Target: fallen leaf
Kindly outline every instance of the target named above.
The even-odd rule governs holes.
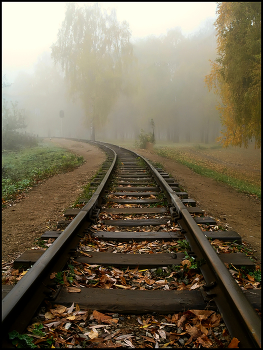
[[[183,260],[181,264],[184,266],[185,264],[189,269],[191,266],[191,262],[189,260],[185,259],[186,260]]]
[[[200,287],[200,286],[201,285],[196,282],[195,284],[191,286],[190,290],[193,290]]]
[[[72,287],[68,287],[67,290],[68,292],[73,293],[77,293],[81,292],[81,289],[80,288]]]
[[[131,341],[125,339],[124,341],[126,345],[132,348],[136,348],[135,347],[132,343]]]
[[[238,348],[238,343],[240,342],[237,338],[233,338],[228,346],[228,348]]]
[[[121,288],[126,289],[130,289],[130,287],[128,286],[121,285],[115,284],[115,286]]]
[[[74,301],[71,306],[68,308],[67,309],[67,313],[69,314],[73,312],[74,306]]]
[[[158,332],[161,337],[161,338],[166,339],[166,332],[164,330],[160,329],[159,328]]]
[[[53,322],[45,324],[45,326],[50,327],[48,328],[52,327],[55,327],[59,325],[60,323],[61,325],[61,321],[57,321]]]
[[[54,279],[57,273],[55,272],[53,272],[52,274],[51,272],[50,279]]]
[[[80,253],[86,256],[91,258],[93,256],[89,254],[82,251],[80,251]]]
[[[90,339],[93,339],[98,338],[98,333],[96,329],[92,329],[90,332],[84,333],[84,335],[88,335]]]
[[[155,345],[156,342],[153,338],[145,336],[143,336],[141,337],[148,341],[153,342]]]
[[[122,335],[116,338],[116,340],[126,339],[129,338],[134,337],[133,334],[126,334]]]
[[[50,310],[53,315],[56,314],[62,314],[67,310],[66,306],[60,305],[56,305],[56,307],[57,308],[53,309]]]
[[[199,343],[200,344],[207,348],[211,347],[213,344],[211,340],[204,334],[202,336],[197,338],[197,340]]]
[[[71,327],[71,323],[69,322],[65,324],[64,328],[67,330]]]
[[[221,316],[216,314],[217,313],[213,313],[209,319],[208,320],[208,325],[209,323],[208,327],[218,327],[220,325],[221,321]]]
[[[196,338],[200,335],[200,330],[198,329],[194,326],[188,325],[188,323],[185,327],[185,331],[186,330],[188,334],[190,334],[191,337]]]
[[[190,312],[191,312],[197,316],[199,320],[205,320],[209,317],[214,313],[214,311],[208,310],[190,310]]]
[[[179,319],[177,323],[177,327],[181,328],[181,327],[186,320],[187,319],[187,315],[182,315],[180,319]]]
[[[46,312],[45,315],[45,319],[50,320],[48,319],[53,319],[54,317],[54,315],[50,312]]]
[[[69,286],[70,285],[68,281],[67,280],[66,272],[64,270],[63,279],[64,285]]]
[[[75,320],[76,318],[76,316],[74,315],[67,317],[67,320]]]
[[[13,270],[11,274],[14,276],[14,275],[18,275],[19,274],[19,270]]]
[[[247,279],[248,277],[249,281],[254,282],[255,280],[256,279],[252,276],[248,274],[247,275]]]
[[[96,320],[100,322],[113,323],[118,323],[118,320],[117,319],[113,319],[112,317],[99,312],[96,310],[93,311],[93,316]]]

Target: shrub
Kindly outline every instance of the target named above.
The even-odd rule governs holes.
[[[138,137],[138,140],[136,140],[135,145],[137,147],[142,149],[146,149],[147,145],[147,143],[155,143],[155,140],[154,133],[150,133],[146,134],[143,129],[141,131]]]

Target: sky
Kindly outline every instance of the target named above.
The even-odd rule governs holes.
[[[28,71],[32,70],[40,54],[45,51],[49,51],[52,44],[56,42],[58,31],[63,21],[66,7],[66,2],[2,2],[2,74],[6,74],[8,82],[12,82],[18,71],[23,70]],[[125,20],[129,23],[133,39],[145,37],[151,34],[157,36],[167,33],[167,30],[177,27],[181,27],[183,35],[187,36],[196,31],[201,24],[209,17],[216,18],[216,2],[100,2],[101,7],[105,9],[116,8],[117,20],[121,21]],[[79,5],[86,4],[80,2]]]

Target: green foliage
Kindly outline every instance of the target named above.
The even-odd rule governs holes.
[[[135,145],[137,147],[141,149],[146,149],[148,143],[153,143],[155,142],[154,135],[155,134],[151,133],[146,134],[143,129],[142,129],[138,137],[138,140],[136,140]]]
[[[46,246],[46,241],[40,238],[38,238],[37,241],[37,245],[40,247],[44,248],[48,248],[47,244]]]
[[[191,250],[190,246],[187,240],[185,239],[183,240],[179,240],[177,241],[179,245],[179,246],[181,249],[185,249],[189,251]]]
[[[41,330],[45,328],[44,327],[43,324],[36,324],[35,323],[34,328],[32,331],[33,334],[38,336],[43,337],[47,334]]]
[[[185,250],[184,254],[185,252],[185,259],[189,260],[191,263],[191,267],[190,265],[189,269],[198,269],[200,267],[200,263],[197,261],[196,261],[194,257],[190,256],[189,255]],[[187,267],[187,265],[184,265],[185,270]]]
[[[239,276],[242,278],[247,279],[247,275],[254,277],[255,281],[257,282],[261,282],[261,271],[259,267],[259,266],[255,268],[254,267],[240,266],[242,267],[238,269],[236,268],[231,264],[231,268],[239,273]]]
[[[73,283],[75,274],[74,272],[74,268],[73,266],[69,264],[68,267],[69,269],[61,271],[56,273],[55,278],[56,283],[64,285],[64,274],[65,276],[67,281],[71,284]]]
[[[18,348],[37,348],[37,347],[33,342],[33,338],[25,334],[20,334],[16,331],[15,330],[9,333],[9,339],[12,340],[12,344],[14,345]]]
[[[18,108],[18,102],[11,102],[11,108],[9,108],[8,103],[5,99],[3,99],[2,110],[2,150],[18,150],[24,147],[32,147],[37,146],[38,142],[37,138],[28,134],[22,134],[20,131],[26,127],[25,120],[25,116],[24,111]]]
[[[18,152],[4,152],[2,155],[2,200],[6,200],[15,198],[15,196],[36,183],[41,180],[62,172],[64,172],[72,170],[83,163],[83,158],[75,155],[63,149],[52,147],[48,148],[38,147],[27,149],[25,149]]]
[[[59,271],[61,272],[57,272],[55,276],[55,282],[58,284],[62,284],[63,286],[64,282],[63,277],[64,271]]]

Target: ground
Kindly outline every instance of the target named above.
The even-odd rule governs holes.
[[[63,213],[76,199],[81,192],[82,186],[88,183],[93,175],[97,172],[106,157],[105,153],[98,148],[87,143],[80,143],[74,141],[59,139],[51,141],[56,145],[64,147],[81,156],[83,156],[86,162],[81,166],[74,170],[64,174],[57,175],[45,180],[28,192],[26,194],[25,198],[2,211],[2,262],[10,262],[26,250],[36,245],[36,239],[40,237],[45,231],[54,229],[57,221],[62,219]]]
[[[198,206],[206,212],[206,215],[211,216],[216,219],[218,223],[228,227],[228,230],[232,230],[238,232],[246,243],[255,250],[255,257],[260,264],[261,259],[261,201],[253,196],[238,192],[227,185],[196,173],[185,166],[174,161],[166,159],[154,154],[153,150],[149,149],[147,150],[137,150],[137,153],[155,162],[161,163],[164,167],[178,182],[188,194],[189,198],[195,199]],[[241,178],[244,178],[244,173],[250,172],[251,176],[256,182],[260,181],[260,158],[252,162],[252,154],[251,150],[234,150],[231,154],[227,161],[218,156],[219,152],[217,150],[217,159],[213,154],[213,161],[217,161],[218,164],[223,162],[232,168],[241,167],[242,171]],[[196,151],[199,157],[208,157],[205,153]],[[208,156],[212,157],[211,152]]]
[[[71,172],[54,176],[35,187],[26,194],[25,198],[2,211],[2,263],[10,262],[27,249],[29,249],[35,245],[35,240],[41,236],[45,231],[54,229],[56,222],[62,218],[63,213],[75,200],[81,191],[81,187],[91,179],[106,158],[105,154],[98,148],[89,144],[60,139],[51,141],[66,148],[79,155],[83,156],[86,161],[83,165]],[[137,150],[138,153],[153,161],[161,163],[164,167],[179,183],[188,193],[189,197],[196,200],[198,206],[205,210],[207,215],[212,216],[229,229],[238,232],[251,247],[256,250],[255,255],[259,263],[261,259],[261,203],[258,199],[238,192],[225,185],[203,176],[197,174],[185,166],[154,154],[153,150]],[[248,168],[252,169],[250,162]]]

